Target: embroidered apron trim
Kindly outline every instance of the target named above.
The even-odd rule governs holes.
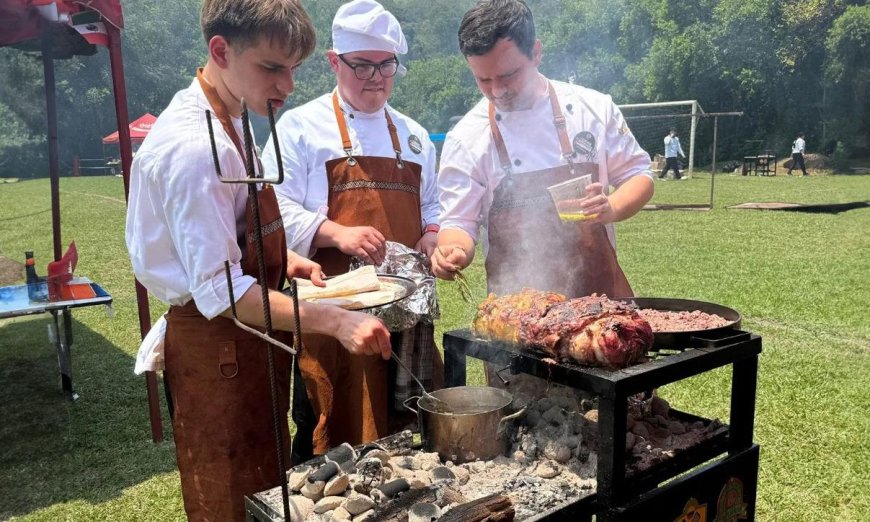
[[[361,180],[356,180],[332,186],[332,192],[337,193],[344,192],[350,190],[368,189],[381,190],[395,190],[407,192],[413,194],[418,194],[418,188],[408,184],[397,182],[371,181]]]

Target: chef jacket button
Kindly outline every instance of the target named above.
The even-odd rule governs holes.
[[[350,119],[354,119],[354,114],[352,113],[350,113],[349,116]]]
[[[497,121],[501,121],[502,117],[501,114],[497,113],[495,115],[495,120]]]
[[[514,165],[516,166],[520,166],[522,164],[521,160],[517,159],[514,160]]]
[[[571,104],[567,104],[566,106],[566,110],[570,113],[572,113],[573,107],[573,105]]]

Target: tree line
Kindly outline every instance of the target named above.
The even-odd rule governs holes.
[[[545,50],[541,71],[550,78],[574,82],[611,94],[618,104],[696,99],[707,112],[743,111],[745,116],[732,126],[723,154],[738,157],[759,141],[784,152],[798,131],[806,132],[810,151],[865,156],[870,154],[870,8],[861,1],[834,0],[528,0]],[[459,50],[456,34],[462,16],[475,0],[381,0],[401,22],[409,43],[409,53],[403,59],[409,73],[396,81],[391,104],[419,121],[432,133],[447,131],[453,117],[464,114],[481,96]],[[130,120],[148,111],[158,115],[175,93],[190,84],[196,68],[204,63],[207,52],[198,25],[199,0],[124,2],[125,27],[122,35]],[[19,177],[47,175],[42,65],[39,56],[4,47],[0,52],[0,176]],[[101,137],[116,130],[107,52],[102,49],[95,55],[56,62],[60,158],[67,171],[73,156],[102,157]],[[298,70],[296,88],[287,107],[297,106],[333,88],[334,78],[324,56],[330,45],[330,26],[341,0],[308,0],[304,3],[317,28],[318,50]],[[267,130],[262,119],[257,124],[258,139],[265,141]],[[702,151],[709,147],[709,136],[703,135],[696,147]]]

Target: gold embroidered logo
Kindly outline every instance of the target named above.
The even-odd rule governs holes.
[[[701,504],[694,498],[690,498],[686,504],[682,514],[673,522],[707,522],[707,504]]]

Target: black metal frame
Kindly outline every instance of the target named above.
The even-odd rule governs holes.
[[[444,333],[445,386],[461,386],[466,384],[466,357],[472,357],[510,369],[512,374],[524,373],[593,393],[599,397],[598,414],[599,437],[597,487],[595,494],[540,515],[536,520],[577,520],[578,516],[589,517],[595,513],[599,520],[631,520],[625,517],[627,503],[641,494],[655,495],[659,483],[691,470],[727,452],[729,457],[712,467],[721,465],[755,448],[754,472],[750,457],[741,459],[745,476],[750,477],[746,492],[751,494],[749,520],[754,518],[755,492],[757,481],[757,447],[752,444],[758,362],[762,346],[760,336],[738,330],[715,331],[706,338],[695,337],[696,346],[620,370],[584,367],[577,365],[547,363],[534,353],[520,352],[513,345],[478,338],[466,329]],[[706,441],[646,470],[627,476],[625,468],[625,453],[627,397],[730,364],[732,368],[730,423]],[[706,486],[704,477],[719,476],[697,470],[678,481],[685,488]],[[674,411],[675,415],[696,418],[686,413]]]

